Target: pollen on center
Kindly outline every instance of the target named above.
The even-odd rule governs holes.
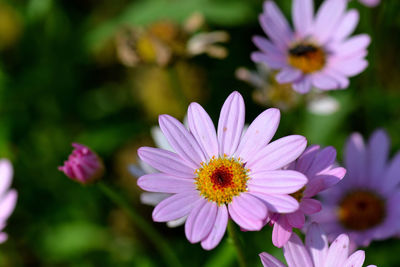
[[[311,73],[320,70],[325,66],[326,58],[326,54],[324,50],[317,46],[313,44],[309,43],[297,43],[289,50],[288,59],[289,64],[294,67],[301,70],[305,73]]]
[[[245,168],[244,164],[239,160],[241,159],[229,158],[225,155],[222,157],[214,157],[207,163],[202,163],[200,168],[196,170],[196,175],[195,182],[197,189],[200,193],[200,195],[204,197],[209,201],[215,202],[219,205],[226,204],[232,202],[233,197],[240,195],[240,193],[247,191],[247,182],[249,179],[248,174],[249,170]]]

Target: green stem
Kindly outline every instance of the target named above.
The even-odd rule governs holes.
[[[239,264],[240,267],[247,267],[246,262],[242,247],[236,233],[235,225],[232,220],[229,220],[227,229],[228,231],[229,236],[231,239],[236,250]]]
[[[182,266],[179,260],[172,249],[170,244],[168,244],[164,238],[159,234],[152,224],[148,223],[140,214],[136,212],[130,204],[119,194],[109,186],[102,182],[98,182],[98,185],[101,191],[113,202],[117,205],[121,207],[131,219],[134,223],[147,237],[154,245],[155,247],[164,259],[166,265],[173,267],[180,267]]]

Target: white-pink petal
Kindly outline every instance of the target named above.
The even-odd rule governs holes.
[[[333,241],[328,250],[328,252],[325,261],[325,267],[332,267],[343,266],[348,256],[349,250],[349,237],[345,234],[341,234]]]
[[[215,223],[218,207],[215,202],[210,202],[203,198],[200,199],[193,208],[188,217],[185,224],[185,233],[188,240],[192,243],[196,243],[200,241],[206,237],[211,232],[212,228]]]
[[[292,234],[292,227],[288,222],[286,216],[284,216],[280,215],[279,219],[275,222],[273,226],[272,237],[272,241],[274,245],[275,246],[279,248],[283,247],[288,241],[290,238]]]
[[[359,250],[355,252],[346,260],[346,262],[344,263],[344,267],[362,267],[363,264],[365,259],[365,252],[361,250]]]
[[[6,159],[2,159],[1,161],[0,159],[0,197],[7,191],[11,184],[12,180],[13,173],[13,169],[12,165],[10,161]]]
[[[248,193],[240,193],[240,196],[234,197],[232,201],[228,206],[229,213],[232,219],[241,227],[247,230],[252,231],[258,231],[263,227],[264,223],[263,223],[268,214],[268,211],[266,206],[262,201]]]
[[[296,199],[295,199],[289,195],[287,195],[281,194],[283,195],[273,194],[275,195],[270,194],[255,192],[249,192],[253,195],[259,198],[264,201],[267,206],[268,210],[272,212],[281,213],[290,213],[295,211],[299,208],[299,204]]]
[[[226,207],[226,205],[223,205],[218,207],[216,219],[214,224],[209,234],[201,243],[202,248],[206,250],[211,250],[215,248],[220,242],[225,233],[228,221],[229,216],[228,215],[228,211]]]
[[[305,239],[305,244],[313,260],[314,264],[314,266],[324,266],[325,262],[325,259],[327,255],[329,246],[328,244],[328,240],[326,234],[324,233],[319,225],[315,223],[313,223],[309,226]]]
[[[265,252],[261,253],[260,252],[259,256],[264,267],[286,267],[283,263],[274,257],[269,254]]]
[[[10,216],[14,209],[17,201],[17,194],[16,190],[9,190],[5,195],[1,196],[0,201],[0,221],[5,220]]]
[[[300,239],[296,234],[292,234],[292,235],[289,241],[284,245],[284,250],[283,248],[285,258],[289,266],[294,267],[298,267],[313,266],[313,264],[309,254],[307,250]]]
[[[192,191],[194,192],[188,191],[190,192],[185,192],[176,194],[162,201],[157,205],[153,211],[152,216],[154,221],[161,222],[165,222],[178,219],[183,217],[189,214],[193,207],[201,198],[198,192]]]
[[[139,178],[137,183],[139,187],[144,190],[152,192],[171,193],[178,193],[186,191],[192,191],[196,190],[195,184],[193,179],[182,178],[167,174],[161,173],[156,173],[152,174],[148,174],[143,176]]]
[[[288,170],[278,170],[276,171],[261,171],[251,174],[251,178],[248,182],[248,188],[249,192],[255,192],[275,194],[290,194],[295,192],[301,189],[307,182],[307,178],[301,173],[296,171]]]

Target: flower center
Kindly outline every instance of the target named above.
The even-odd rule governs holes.
[[[305,188],[305,187],[302,188],[299,190],[289,195],[291,196],[297,200],[298,202],[302,202],[301,201],[303,197],[303,195]]]
[[[309,43],[296,43],[289,51],[288,61],[290,65],[298,69],[299,69],[305,73],[311,73],[320,70],[324,67],[326,59],[326,55],[324,51],[319,47],[313,44]]]
[[[241,193],[247,191],[247,182],[249,178],[248,175],[249,170],[245,168],[243,163],[239,159],[229,158],[225,156],[217,158],[213,157],[208,163],[202,163],[200,168],[196,170],[197,177],[195,177],[197,190],[199,190],[201,196],[205,197],[209,201],[216,202],[218,205],[227,204],[231,202],[234,196],[237,196]]]
[[[382,222],[386,214],[384,200],[379,196],[372,192],[366,191],[355,191],[345,196],[342,200],[339,205],[338,213],[340,222],[347,228],[353,230],[365,230],[373,227],[377,225]]]

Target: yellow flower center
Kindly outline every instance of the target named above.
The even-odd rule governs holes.
[[[200,168],[196,170],[197,177],[195,178],[196,182],[197,190],[199,190],[201,196],[205,197],[209,201],[216,202],[218,205],[227,204],[231,202],[234,196],[238,196],[241,193],[247,191],[247,182],[249,179],[248,174],[249,170],[245,168],[244,164],[242,163],[240,159],[230,158],[229,159],[225,154],[224,157],[213,158],[207,163],[202,163]]]
[[[302,188],[294,193],[290,194],[290,196],[291,196],[297,200],[298,202],[302,202],[301,201],[303,197],[303,195],[305,188],[304,186],[303,188]]]
[[[326,60],[326,55],[324,51],[319,47],[313,44],[309,43],[296,43],[289,51],[288,61],[290,65],[298,69],[299,69],[305,73],[311,73],[320,70],[324,67]]]
[[[385,217],[386,214],[384,201],[381,197],[374,193],[369,191],[354,191],[345,196],[340,203],[338,211],[339,221],[347,228],[353,230],[365,230],[373,227],[381,223]]]

